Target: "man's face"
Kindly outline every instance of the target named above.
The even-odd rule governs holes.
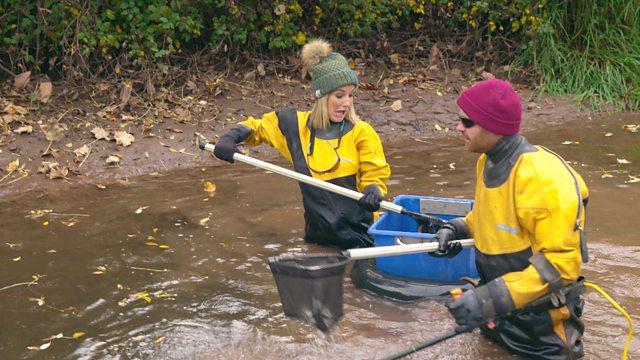
[[[471,152],[478,153],[484,153],[492,149],[499,140],[501,139],[502,135],[494,133],[483,128],[468,117],[466,113],[461,109],[459,112],[460,120],[455,129],[460,132],[464,139],[466,149]]]

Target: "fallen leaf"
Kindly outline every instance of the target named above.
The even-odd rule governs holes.
[[[72,338],[76,339],[81,337],[85,335],[85,332],[75,332],[72,336]]]
[[[96,184],[96,187],[100,189],[105,189],[108,188],[104,185],[100,184]]]
[[[605,172],[602,176],[602,178],[613,178],[613,175],[607,172]]]
[[[125,147],[129,146],[135,140],[134,136],[130,134],[125,131],[120,130],[116,130],[114,134],[114,137],[116,141],[116,143]]]
[[[137,214],[143,213],[142,212],[142,211],[150,207],[148,206],[144,206],[139,208],[134,212]]]
[[[52,168],[51,169],[49,173],[49,179],[64,178],[68,175],[69,170],[67,166],[60,167],[59,165]]]
[[[391,108],[392,110],[397,112],[401,110],[402,108],[402,102],[401,100],[397,100],[392,103]]]
[[[210,219],[210,217],[207,217],[199,220],[199,224],[202,226],[205,226]]]
[[[14,132],[20,134],[27,133],[29,134],[33,132],[33,127],[30,125],[23,125],[25,126],[21,126],[14,130]]]
[[[36,99],[43,103],[47,103],[49,101],[52,94],[53,87],[51,82],[41,82],[38,87]]]
[[[14,79],[14,87],[17,89],[21,89],[25,87],[28,83],[30,79],[31,71],[27,71],[22,73],[15,76]]]
[[[631,175],[628,175],[630,179],[629,181],[625,181],[625,183],[639,183],[640,181],[640,177],[635,176]]]
[[[390,55],[389,58],[392,64],[398,65],[400,61],[399,59],[399,55],[396,53],[394,53]]]
[[[623,130],[625,130],[631,132],[636,133],[640,131],[640,124],[636,125],[624,125],[622,126]]]
[[[5,113],[9,114],[13,114],[26,115],[29,111],[24,107],[12,104],[8,104],[3,110]]]
[[[19,159],[16,159],[5,166],[5,170],[10,173],[16,171],[19,167]]]
[[[96,127],[90,131],[92,132],[90,133],[94,134],[95,138],[99,140],[102,139],[104,139],[109,140],[107,131],[100,127]]]
[[[73,151],[76,156],[77,157],[81,157],[89,155],[90,149],[86,144],[74,150]]]
[[[106,160],[107,163],[110,164],[118,164],[120,161],[120,157],[113,155],[109,155]]]
[[[609,137],[613,135],[611,132],[608,132],[604,134],[605,137]]]
[[[434,126],[436,130],[441,131],[444,129],[437,123],[435,123]]]
[[[41,124],[40,126],[45,135],[46,139],[51,142],[55,142],[59,141],[65,136],[66,126],[58,124],[58,120],[52,119],[46,124]]]
[[[631,162],[625,159],[623,159],[617,158],[617,163],[620,164],[630,164]]]

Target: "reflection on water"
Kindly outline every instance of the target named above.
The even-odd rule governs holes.
[[[105,190],[85,185],[60,193],[29,193],[13,199],[4,199],[0,207],[0,309],[0,354],[7,359],[69,358],[80,359],[174,359],[178,358],[221,359],[257,358],[266,359],[358,359],[383,357],[454,329],[453,321],[442,304],[429,301],[403,303],[377,297],[357,289],[345,278],[345,315],[333,332],[325,333],[284,316],[266,258],[291,250],[322,251],[304,243],[302,209],[297,185],[291,180],[241,164],[229,165],[213,162],[211,167],[137,179],[128,184],[112,185]],[[640,184],[628,183],[628,173],[640,175],[640,136],[620,130],[622,123],[638,123],[638,117],[568,124],[528,135],[531,142],[548,146],[572,162],[587,180],[591,191],[588,220],[591,262],[584,267],[585,275],[612,295],[639,324],[640,247],[634,229]],[[476,155],[466,153],[459,138],[425,142],[408,141],[384,144],[393,172],[389,195],[410,194],[471,198]],[[620,357],[626,338],[627,322],[604,298],[589,290],[584,318],[587,326],[584,339],[587,358]],[[419,353],[424,358],[463,359],[508,359],[513,357],[475,333],[461,335]],[[211,198],[203,190],[202,180],[215,181],[218,192]],[[637,353],[640,346],[637,336],[632,342],[631,353]],[[631,164],[617,165],[617,158],[629,160]],[[44,350],[28,350],[31,345]]]

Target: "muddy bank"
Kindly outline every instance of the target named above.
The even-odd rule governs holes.
[[[168,89],[159,89],[152,100],[144,100],[143,90],[135,84],[110,84],[102,82],[81,86],[54,83],[51,100],[45,104],[35,101],[28,87],[19,91],[6,86],[1,97],[4,121],[0,143],[0,197],[19,195],[31,190],[47,192],[71,187],[79,183],[93,183],[100,187],[116,182],[126,183],[130,177],[215,164],[218,160],[197,148],[196,140],[199,135],[213,142],[229,127],[249,116],[261,114],[282,107],[296,107],[303,110],[310,109],[313,99],[308,80],[296,80],[286,76],[246,80],[212,76]],[[356,109],[361,117],[373,125],[385,144],[406,138],[427,139],[456,136],[457,108],[455,101],[460,90],[473,82],[466,80],[442,79],[430,73],[399,74],[385,80],[369,78],[365,69],[359,69],[361,84],[357,94]],[[523,132],[548,125],[590,117],[589,111],[581,109],[569,99],[548,97],[534,98],[530,87],[516,84],[524,105]],[[267,147],[259,147],[251,152],[266,159],[278,155]],[[48,141],[56,129],[55,141]],[[31,127],[32,132],[25,131],[25,127]]]

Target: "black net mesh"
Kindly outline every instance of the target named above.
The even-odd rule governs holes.
[[[284,254],[279,256],[269,258],[268,263],[274,277],[280,297],[285,315],[300,319],[315,326],[322,331],[329,331],[343,315],[343,281],[348,259],[345,255],[339,254]]]

